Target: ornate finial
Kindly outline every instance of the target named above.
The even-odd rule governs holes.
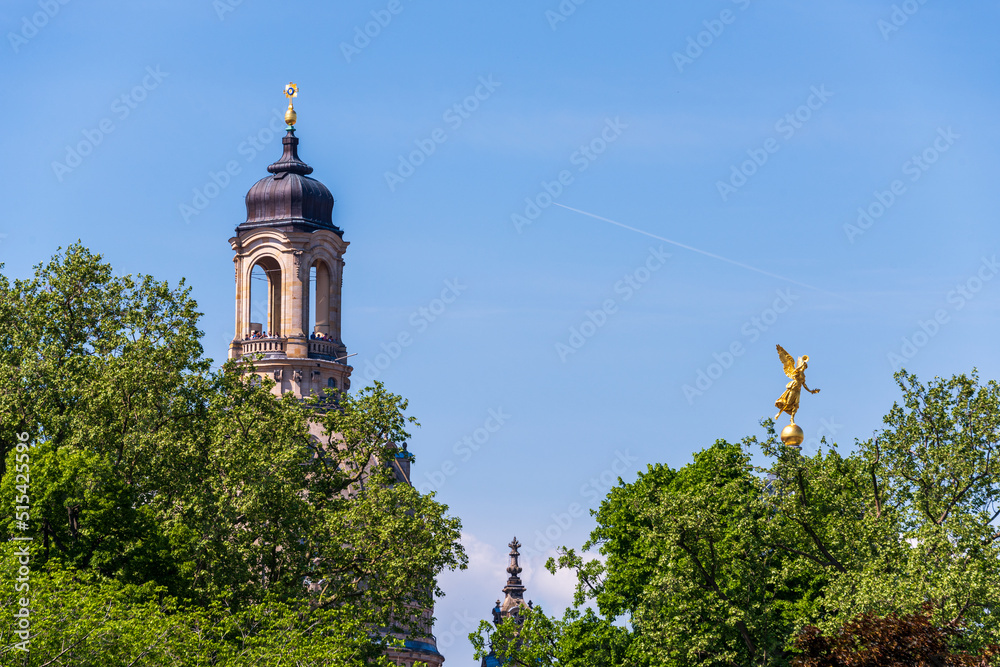
[[[503,590],[505,596],[502,602],[498,600],[493,612],[495,623],[499,623],[502,618],[512,617],[519,618],[520,608],[525,606],[524,597],[525,587],[518,576],[522,571],[519,562],[519,550],[521,544],[516,537],[507,545],[511,548],[509,564],[506,570],[510,575]]]
[[[798,358],[797,362],[779,345],[776,345],[777,351],[782,362],[784,372],[790,380],[786,385],[785,391],[774,404],[779,410],[774,419],[778,419],[783,412],[790,415],[790,424],[782,430],[780,436],[783,443],[790,446],[798,446],[804,441],[804,434],[801,428],[795,424],[794,418],[799,406],[800,392],[802,387],[811,393],[819,393],[819,389],[813,390],[808,388],[805,381],[805,372],[809,358],[807,354]]]
[[[518,541],[516,537],[514,537],[513,541],[507,545],[511,548],[510,561],[507,571],[513,577],[517,577],[522,570],[519,564],[519,549],[521,545]]]
[[[284,118],[286,122],[288,130],[294,131],[294,126],[297,119],[297,115],[293,107],[292,98],[297,97],[297,93],[298,89],[295,83],[290,82],[286,87],[285,85],[284,93],[289,102]]]

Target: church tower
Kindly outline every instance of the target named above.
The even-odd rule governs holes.
[[[523,596],[526,590],[519,575],[522,571],[519,561],[519,549],[522,545],[516,537],[507,545],[510,549],[508,566],[506,570],[509,575],[506,585],[502,590],[505,596],[502,602],[498,599],[492,611],[494,625],[499,625],[504,619],[511,618],[520,625],[524,621],[522,614],[525,609],[533,609],[533,604],[530,600],[526,603]],[[498,659],[492,650],[481,660],[481,667],[502,667],[505,663]]]
[[[352,367],[346,363],[347,349],[341,338],[341,300],[344,254],[348,245],[341,230],[332,223],[333,196],[324,184],[308,176],[314,170],[297,156],[299,140],[295,135],[296,115],[290,104],[285,116],[287,134],[282,138],[283,152],[279,160],[266,168],[271,173],[254,184],[246,195],[247,218],[229,241],[235,253],[236,300],[235,335],[229,349],[230,360],[261,353],[264,358],[254,361],[258,373],[273,378],[277,395],[291,392],[299,398],[321,393],[327,388],[348,391]],[[296,89],[291,83],[286,95],[293,96]]]
[[[287,134],[282,138],[282,156],[266,169],[270,173],[252,186],[246,196],[247,217],[230,240],[234,254],[236,289],[235,335],[229,347],[229,360],[252,357],[257,374],[274,379],[273,392],[280,396],[289,392],[299,398],[322,393],[328,388],[348,392],[352,367],[345,362],[349,355],[341,337],[341,301],[344,255],[349,243],[343,240],[343,231],[331,222],[334,199],[327,186],[309,176],[314,170],[298,157],[299,138],[295,136],[296,114],[290,101],[285,117]],[[385,650],[393,665],[441,667],[445,658],[439,653],[432,629],[432,609],[411,609],[425,630],[420,637],[396,636],[402,644]],[[410,459],[404,446],[393,465],[398,482],[409,484]],[[285,96],[296,97],[298,87],[289,83]],[[321,434],[321,426],[311,422],[311,433],[318,438]]]

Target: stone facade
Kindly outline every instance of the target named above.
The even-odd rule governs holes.
[[[533,604],[530,600],[525,603],[524,594],[527,590],[519,576],[523,570],[519,564],[519,549],[522,545],[516,537],[507,545],[510,549],[508,566],[506,570],[509,576],[505,586],[502,590],[504,597],[502,601],[498,599],[492,611],[492,620],[494,625],[498,625],[508,618],[513,618],[515,622],[519,624],[523,623],[522,612],[533,608]],[[497,658],[491,647],[491,652],[481,659],[481,667],[502,667],[505,663]]]
[[[279,395],[289,392],[301,397],[322,393],[325,388],[349,390],[352,367],[346,363],[347,349],[341,339],[341,291],[345,252],[348,245],[338,234],[325,229],[311,232],[290,232],[264,227],[242,232],[229,240],[235,253],[236,287],[235,335],[229,350],[229,359],[240,359],[248,355],[264,355],[253,362],[258,372],[276,381],[274,392]],[[251,322],[252,271],[259,265],[269,279],[257,289],[267,289],[268,305],[265,322]],[[310,270],[314,266],[316,270],[316,286],[314,294],[310,294]],[[310,301],[316,299],[314,325],[309,327]],[[269,337],[249,339],[254,332],[266,332]],[[323,334],[327,340],[312,339],[311,334]]]
[[[298,140],[292,127],[283,139],[283,155],[267,169],[272,174],[259,180],[246,195],[247,220],[236,228],[236,235],[229,240],[235,255],[235,335],[229,347],[229,360],[251,360],[256,374],[274,380],[273,392],[279,396],[289,393],[299,398],[323,394],[326,389],[349,391],[352,367],[347,363],[348,353],[341,336],[342,289],[344,256],[349,243],[343,240],[343,232],[332,223],[333,196],[323,184],[307,176],[313,171],[297,155]],[[433,667],[440,667],[444,661],[432,632],[432,610],[414,609],[426,629],[425,637],[403,638],[406,647],[387,651],[387,656],[397,665],[412,667],[418,662]],[[262,322],[252,322],[251,294],[254,289],[266,289],[267,309]],[[409,458],[402,455],[396,462],[397,479],[409,484]],[[253,272],[257,266],[265,272],[266,284],[254,284]],[[320,427],[312,423],[311,432],[319,439]],[[315,269],[315,289],[311,289],[310,276]],[[310,322],[310,311],[315,310],[315,322]]]

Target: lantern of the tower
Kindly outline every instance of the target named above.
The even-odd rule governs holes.
[[[297,156],[299,140],[295,135],[296,116],[290,104],[286,119],[289,123],[280,159],[266,168],[271,173],[254,184],[246,195],[247,217],[229,241],[235,253],[236,296],[235,335],[229,350],[229,358],[237,360],[253,356],[257,373],[274,378],[276,394],[291,392],[299,398],[321,393],[326,389],[349,390],[351,367],[346,363],[347,349],[341,338],[341,291],[346,243],[342,230],[332,223],[333,197],[326,185],[308,176],[314,170]]]

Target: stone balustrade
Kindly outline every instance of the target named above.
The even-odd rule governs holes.
[[[278,338],[272,337],[266,338],[246,340],[242,341],[242,355],[250,355],[260,353],[267,355],[276,353],[285,354],[287,338]]]
[[[340,346],[336,343],[332,341],[310,339],[308,342],[308,353],[309,357],[313,357],[327,359],[332,361],[338,357],[338,353]]]

